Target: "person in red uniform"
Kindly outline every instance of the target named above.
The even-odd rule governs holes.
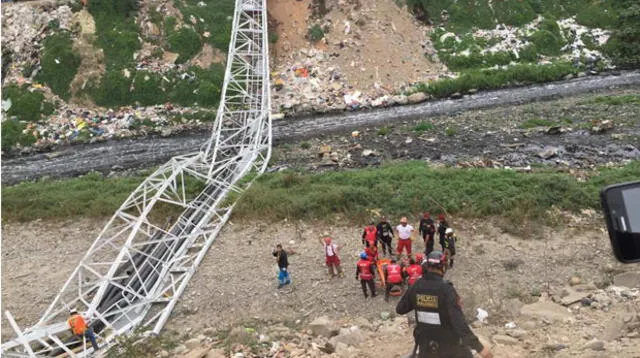
[[[336,276],[342,277],[344,276],[341,268],[340,261],[338,254],[339,247],[337,244],[333,243],[331,237],[325,235],[324,239],[320,240],[323,246],[325,255],[325,262],[328,268],[328,272],[330,277],[332,278]]]
[[[412,286],[418,279],[422,277],[422,267],[421,265],[422,259],[421,255],[417,255],[415,261],[412,257],[409,262],[409,266],[405,268],[405,274],[406,272],[408,286]],[[417,261],[419,257],[420,261]]]
[[[367,254],[368,258],[371,262],[375,264],[378,259],[378,249],[376,245],[368,241],[366,243],[367,247],[365,249],[365,253]]]
[[[365,247],[372,245],[377,246],[377,229],[375,224],[372,220],[369,224],[369,225],[365,227],[363,232],[362,235],[362,242]]]
[[[356,268],[356,280],[360,280],[365,299],[368,298],[367,289],[367,285],[371,293],[371,298],[376,297],[374,278],[375,268],[374,264],[369,260],[367,255],[364,251],[360,255],[360,259],[357,263]]]
[[[397,263],[395,259],[392,259],[390,264],[386,266],[384,271],[386,287],[385,288],[385,301],[388,302],[390,292],[394,286],[398,286],[402,287],[403,280],[402,273],[402,267]]]

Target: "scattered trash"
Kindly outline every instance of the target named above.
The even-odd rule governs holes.
[[[517,326],[515,322],[507,322],[509,323],[505,324],[505,328],[509,329],[513,329],[517,328]]]
[[[480,308],[477,308],[477,317],[476,315],[477,320],[483,323],[486,323],[486,319],[487,319],[489,315],[488,312]]]

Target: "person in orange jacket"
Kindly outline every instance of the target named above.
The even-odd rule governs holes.
[[[372,243],[367,241],[365,250],[364,250],[367,255],[369,260],[373,263],[375,264],[378,259],[378,249],[376,245]]]
[[[377,246],[377,229],[375,224],[372,220],[372,222],[368,223],[370,224],[364,228],[362,235],[362,242],[365,247],[372,245]]]
[[[95,351],[99,349],[94,333],[91,327],[88,326],[84,318],[80,315],[76,309],[70,309],[70,316],[67,322],[71,330],[74,335],[80,338],[85,337],[89,339]]]
[[[356,270],[356,280],[360,280],[365,299],[368,298],[367,289],[367,285],[371,293],[371,298],[376,297],[374,278],[375,274],[375,267],[374,263],[369,260],[367,255],[364,251],[360,255],[360,259],[357,263]]]
[[[407,278],[408,286],[412,286],[418,279],[422,277],[422,268],[421,264],[422,260],[422,255],[418,254],[420,255],[416,255],[416,261],[412,258],[410,259],[408,267],[405,268],[405,274]]]
[[[395,259],[391,259],[391,264],[386,265],[384,272],[385,276],[385,301],[388,302],[389,296],[391,291],[394,286],[398,286],[402,287],[403,280],[402,273],[402,267],[397,263]]]

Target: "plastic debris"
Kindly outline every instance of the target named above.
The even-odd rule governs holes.
[[[489,315],[488,312],[480,308],[477,308],[477,314],[476,318],[482,323],[486,323],[486,319],[487,319]]]

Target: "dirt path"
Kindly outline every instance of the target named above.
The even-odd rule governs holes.
[[[417,120],[439,115],[443,115],[503,106],[507,112],[510,106],[517,105],[596,91],[606,91],[610,88],[630,86],[637,91],[640,81],[640,72],[632,72],[618,76],[581,78],[570,81],[487,92],[469,96],[459,100],[447,100],[423,103],[415,105],[318,117],[313,117],[292,121],[276,121],[273,125],[273,133],[276,143],[288,142],[323,135],[348,131],[369,126],[384,126],[411,120]],[[148,167],[165,162],[173,156],[196,151],[209,137],[210,127],[204,127],[202,133],[195,133],[166,138],[154,137],[63,147],[52,152],[20,157],[2,159],[2,184],[10,184],[43,176],[62,177],[76,176],[94,170],[105,172],[133,168]],[[574,139],[578,141],[589,141],[591,137],[585,136]],[[619,130],[626,131],[628,127],[623,127]]]
[[[210,329],[223,329],[250,322],[263,326],[269,322],[292,323],[299,320],[299,328],[317,316],[326,315],[347,326],[358,316],[372,322],[380,319],[381,312],[393,312],[396,300],[386,304],[381,297],[365,301],[353,273],[356,256],[360,249],[360,228],[344,224],[332,225],[304,222],[268,222],[240,220],[228,223],[203,261],[173,313],[165,332],[190,332],[194,334]],[[514,321],[520,326],[528,326],[529,335],[518,346],[493,348],[504,357],[546,357],[542,346],[561,342],[569,347],[564,356],[575,355],[587,341],[607,329],[611,315],[623,317],[630,307],[623,302],[604,311],[590,309],[574,312],[574,320],[543,323],[520,316],[519,309],[523,304],[536,301],[541,294],[560,295],[572,276],[594,288],[610,286],[613,274],[635,269],[615,262],[611,254],[606,235],[597,217],[591,214],[570,220],[565,229],[540,228],[520,237],[496,230],[492,222],[475,220],[454,222],[460,240],[456,265],[447,275],[462,296],[466,317],[474,317],[476,307],[489,311],[489,325],[476,328],[484,338],[503,332],[505,322]],[[74,223],[3,224],[3,266],[2,279],[3,309],[10,309],[22,327],[33,324],[62,285],[104,222],[82,220]],[[332,280],[327,277],[318,237],[327,230],[342,247],[341,256],[346,277]],[[293,286],[282,290],[276,289],[275,269],[271,249],[278,242],[296,253],[290,256]],[[412,344],[406,324],[403,329],[407,334],[378,349],[379,341],[372,341],[362,357],[388,357],[407,352]],[[636,339],[607,342],[607,352],[618,357],[635,357],[640,344]],[[424,246],[418,239],[413,250],[422,250]],[[3,340],[11,335],[3,330]]]

